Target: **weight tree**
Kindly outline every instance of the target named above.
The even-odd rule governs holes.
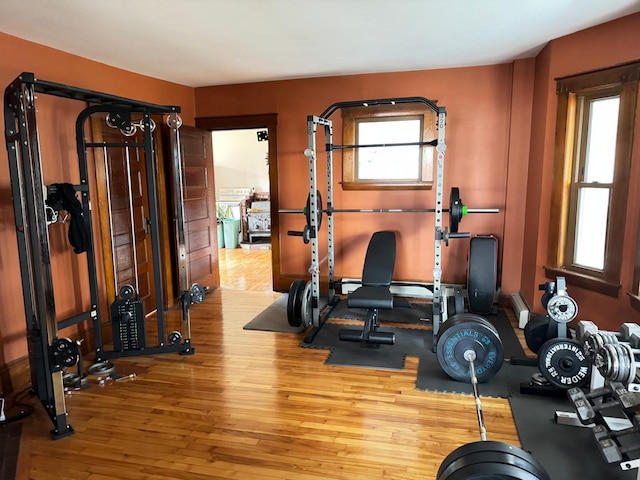
[[[437,138],[430,141],[383,145],[387,146],[410,145],[431,146],[436,148],[437,154],[435,182],[435,209],[424,209],[434,212],[435,224],[435,235],[433,271],[433,331],[436,336],[443,318],[441,282],[441,241],[448,243],[449,238],[469,237],[469,233],[457,233],[457,227],[450,232],[448,228],[443,226],[443,191],[445,142],[446,108],[438,105],[434,102],[422,97],[404,97],[357,101],[340,102],[332,104],[319,116],[307,116],[308,147],[304,152],[308,159],[309,173],[309,194],[306,211],[307,223],[304,234],[305,242],[311,242],[311,265],[309,269],[311,276],[310,287],[301,302],[309,302],[308,320],[315,330],[304,340],[311,341],[324,320],[320,318],[320,304],[319,299],[320,291],[318,237],[322,208],[317,188],[317,150],[316,135],[318,127],[323,127],[326,141],[326,186],[327,218],[328,250],[326,260],[328,265],[329,305],[335,304],[335,291],[337,283],[334,276],[333,186],[333,161],[332,154],[335,149],[364,147],[368,145],[341,146],[332,144],[333,128],[330,117],[342,108],[382,105],[411,104],[422,104],[437,115]],[[451,204],[450,210],[460,206]],[[495,211],[486,209],[487,214]]]
[[[58,336],[58,330],[90,320],[95,341],[96,363],[112,357],[172,352],[189,354],[194,352],[191,344],[188,306],[194,298],[189,289],[185,253],[182,196],[183,184],[179,143],[179,106],[163,106],[37,79],[33,73],[24,72],[5,89],[4,100],[5,135],[8,154],[26,323],[32,387],[54,425],[51,435],[55,439],[74,434],[73,428],[67,422],[62,368],[78,360],[67,352],[70,342]],[[91,213],[87,157],[88,148],[135,147],[144,149],[147,172],[146,182],[149,196],[151,236],[157,313],[158,345],[141,350],[106,351],[103,346]],[[78,115],[75,127],[80,183],[73,186],[72,198],[80,192],[82,214],[86,223],[87,245],[87,271],[91,306],[88,310],[64,319],[57,319],[51,264],[48,225],[54,222],[47,218],[54,213],[43,197],[51,191],[43,182],[36,111],[36,93],[86,102],[89,106]],[[186,334],[182,342],[166,343],[164,330],[165,314],[162,286],[157,192],[152,140],[152,114],[168,114],[173,157],[176,231],[182,311],[182,326]],[[85,122],[91,115],[98,112],[111,118],[111,124],[130,134],[133,114],[142,116],[139,126],[143,131],[143,142],[93,143],[84,138]]]

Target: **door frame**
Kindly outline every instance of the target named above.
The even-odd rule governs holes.
[[[280,268],[280,247],[279,243],[278,186],[277,139],[277,113],[264,114],[229,116],[201,117],[195,118],[195,124],[197,128],[212,131],[266,128],[268,132],[268,151],[271,225],[272,273],[272,286],[275,291],[287,291],[289,287],[288,280],[281,275]]]

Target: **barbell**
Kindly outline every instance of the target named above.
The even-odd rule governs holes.
[[[457,233],[461,219],[468,214],[487,213],[499,213],[499,209],[495,208],[470,208],[462,203],[458,187],[452,187],[450,194],[450,204],[449,208],[442,209],[430,208],[381,208],[355,209],[338,209],[331,206],[323,209],[321,193],[316,191],[318,210],[317,226],[321,226],[321,213],[331,215],[335,213],[434,213],[441,211],[449,214],[449,228],[451,233]],[[302,209],[279,209],[277,213],[287,214],[291,213],[304,214],[307,219],[307,224],[310,228],[310,205],[311,197],[309,193],[307,199],[306,206]]]
[[[517,447],[506,443],[487,440],[486,430],[478,386],[479,381],[476,374],[477,354],[475,348],[467,348],[461,354],[461,363],[467,363],[468,375],[472,385],[478,423],[481,440],[462,445],[445,457],[438,470],[436,480],[494,479],[499,480],[550,480],[550,476],[539,462],[529,453]]]

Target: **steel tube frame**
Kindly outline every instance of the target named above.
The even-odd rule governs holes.
[[[120,142],[117,146],[143,146],[145,151],[152,226],[152,244],[158,311],[159,345],[142,351],[126,352],[123,356],[159,353],[192,351],[189,339],[183,344],[164,345],[164,302],[162,290],[162,270],[156,192],[156,167],[153,157],[150,114],[178,113],[181,107],[158,105],[37,79],[33,73],[24,72],[5,88],[4,97],[5,136],[11,183],[26,324],[32,387],[53,423],[52,438],[57,439],[73,434],[73,428],[67,422],[62,366],[58,364],[52,354],[54,342],[58,339],[58,330],[91,319],[96,349],[96,362],[122,352],[104,352],[102,339],[95,257],[87,163],[87,148],[116,146],[107,143],[92,144],[84,138],[85,122],[94,112],[122,112],[143,114],[144,141],[142,145]],[[80,184],[73,187],[80,194],[83,214],[89,233],[91,246],[86,253],[91,306],[89,310],[58,321],[56,315],[48,227],[44,197],[46,189],[43,182],[35,102],[37,93],[45,94],[94,104],[81,112],[76,121],[76,140]]]
[[[435,186],[436,196],[436,205],[443,205],[444,159],[446,147],[445,141],[446,109],[422,97],[403,97],[333,103],[319,116],[307,116],[308,147],[304,154],[308,157],[309,173],[309,237],[311,245],[311,264],[310,269],[312,290],[312,321],[313,331],[304,340],[310,343],[324,322],[320,316],[319,301],[320,288],[318,240],[318,224],[319,214],[323,212],[329,213],[327,220],[327,252],[329,295],[329,305],[335,305],[334,248],[333,213],[362,212],[370,212],[393,213],[412,210],[398,209],[342,210],[333,208],[333,169],[332,150],[344,148],[358,148],[358,145],[338,146],[332,144],[332,123],[329,117],[342,108],[413,103],[422,103],[437,115],[438,136],[436,140],[427,142],[418,142],[419,144],[435,146],[437,154]],[[442,229],[442,214],[449,209],[415,209],[416,212],[428,212],[435,213],[435,235],[433,281],[433,310],[434,352],[436,347],[435,339],[443,318],[441,283],[441,242],[455,237]],[[316,135],[318,126],[324,127],[326,150],[326,182],[327,188],[326,197],[327,207],[324,211],[319,208],[317,194],[317,148]],[[477,214],[489,210],[485,213],[495,213],[496,209],[477,209]],[[295,213],[302,212],[289,210],[278,213]]]

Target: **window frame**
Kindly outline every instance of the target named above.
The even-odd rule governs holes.
[[[357,122],[364,120],[391,120],[395,118],[400,121],[409,117],[421,117],[422,126],[420,142],[428,142],[437,139],[437,114],[429,109],[414,105],[396,104],[345,108],[342,112],[342,129],[343,143],[345,147],[342,151],[342,189],[347,190],[400,190],[431,189],[433,185],[433,169],[435,154],[435,147],[428,145],[420,145],[420,178],[416,180],[358,180],[357,175],[357,148],[346,148],[350,145],[357,145]]]
[[[572,284],[613,297],[618,297],[621,286],[622,255],[633,142],[640,61],[610,68],[556,79],[557,107],[555,153],[552,185],[547,264],[544,268],[547,277],[554,278],[559,275],[565,276]],[[604,267],[602,271],[572,265],[573,237],[575,230],[575,205],[571,203],[572,187],[576,182],[574,167],[579,146],[577,142],[584,139],[580,136],[578,116],[580,96],[590,98],[604,96],[616,92],[620,97],[614,172],[611,188],[609,214],[607,228]]]

